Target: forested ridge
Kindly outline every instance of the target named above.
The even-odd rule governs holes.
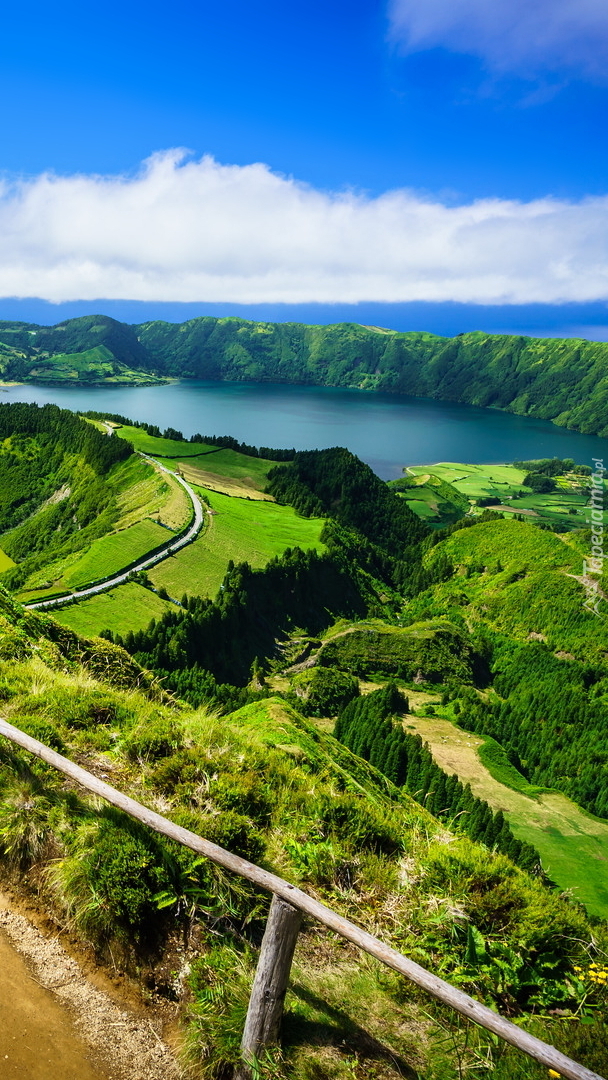
[[[258,322],[234,318],[199,317],[180,324],[157,321],[130,326],[104,316],[85,316],[50,327],[0,321],[0,376],[9,379],[35,379],[36,361],[57,355],[72,355],[102,347],[117,361],[134,369],[171,377],[352,387],[462,402],[542,418],[585,433],[608,435],[608,406],[605,389],[608,372],[608,344],[574,339],[540,339],[511,335],[492,335],[479,331],[446,338],[423,332],[398,332],[351,323],[328,326]]]

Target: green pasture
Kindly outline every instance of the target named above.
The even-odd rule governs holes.
[[[148,434],[144,429],[132,426],[124,425],[116,428],[116,434],[132,443],[135,449],[144,453],[158,457],[194,454],[215,449],[211,444],[200,443],[194,444],[184,440],[175,440],[155,437]]]
[[[264,488],[268,472],[277,462],[246,455],[228,448],[220,449],[209,444],[172,440],[150,436],[141,429],[125,426],[117,430],[118,435],[132,442],[135,448],[158,459],[169,468],[175,469],[181,460],[186,465],[218,476],[234,479],[251,479],[256,487]]]
[[[164,381],[145,372],[133,370],[117,360],[106,346],[100,345],[80,352],[72,353],[58,353],[50,357],[36,359],[29,373],[29,378],[39,381],[90,383],[104,382],[134,384],[154,384]]]
[[[228,561],[232,559],[236,563],[245,561],[255,568],[263,567],[269,560],[289,547],[322,549],[320,537],[324,524],[322,519],[309,519],[298,516],[293,508],[269,502],[236,498],[216,492],[199,490],[207,499],[213,512],[201,537],[151,570],[148,575],[156,587],[164,587],[173,598],[180,599],[184,592],[190,595],[215,596],[225,575]]]
[[[160,619],[168,609],[177,610],[175,606],[157,596],[154,592],[137,584],[129,582],[116,588],[92,597],[79,603],[59,608],[53,611],[53,617],[60,623],[85,636],[94,636],[107,629],[121,634],[145,628],[153,618]]]
[[[477,499],[490,497],[499,499],[507,508],[502,513],[507,517],[520,513],[548,524],[565,526],[569,529],[577,529],[586,527],[586,508],[589,502],[589,496],[579,490],[584,478],[565,476],[556,478],[557,490],[544,494],[534,493],[522,487],[526,472],[509,465],[449,463],[424,466],[412,466],[405,471],[409,477],[420,478],[421,487],[414,489],[415,499],[407,499],[410,507],[422,517],[430,516],[421,504],[433,505],[432,481],[435,477],[450,484],[469,499],[474,513]]]
[[[65,573],[62,585],[69,588],[76,588],[119,572],[134,561],[144,557],[150,550],[170,540],[173,534],[168,530],[150,520],[144,520],[134,524],[127,528],[93,541],[89,549]]]
[[[474,464],[453,463],[449,462],[423,466],[415,466],[408,468],[407,473],[414,476],[432,474],[453,485],[471,499],[487,496],[498,496],[503,497],[521,488],[526,473],[509,465]]]
[[[14,561],[3,551],[0,548],[0,573],[1,573],[9,569],[15,565]]]
[[[437,517],[437,510],[436,501],[433,500],[433,494],[432,490],[426,490],[422,489],[420,493],[421,497],[406,500],[408,505],[412,511],[422,518],[432,520]]]

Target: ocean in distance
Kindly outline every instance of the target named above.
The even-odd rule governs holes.
[[[248,444],[312,450],[336,445],[345,446],[371,466],[385,481],[400,476],[405,466],[437,462],[496,463],[546,457],[573,458],[577,463],[590,464],[592,459],[608,457],[608,440],[560,428],[546,421],[460,404],[405,396],[328,387],[196,381],[192,380],[151,387],[50,387],[32,384],[2,387],[0,402],[17,401],[54,404],[77,411],[95,410],[119,413],[129,418],[180,429],[187,439],[197,431],[204,435],[230,435]]]

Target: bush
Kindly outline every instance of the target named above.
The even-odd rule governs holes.
[[[19,729],[31,737],[41,742],[52,749],[60,753],[65,749],[65,744],[60,734],[55,726],[48,721],[41,717],[20,715],[17,717]]]
[[[183,733],[176,723],[172,720],[159,716],[136,726],[126,737],[123,744],[124,753],[132,760],[144,760],[149,761],[167,757],[180,748],[183,742]]]
[[[295,703],[297,709],[305,715],[320,716],[335,716],[352,700],[359,695],[359,683],[355,677],[331,667],[315,667],[294,676],[291,682],[292,688],[297,699]]]
[[[353,795],[342,795],[320,805],[317,811],[322,822],[353,843],[357,847],[392,856],[403,849],[403,838],[400,830],[381,812],[367,802]]]
[[[256,772],[250,769],[237,774],[229,773],[222,773],[217,780],[211,784],[210,793],[216,804],[226,810],[233,810],[250,818],[256,823],[263,825],[267,824],[276,801],[269,787]]]
[[[233,811],[227,811],[217,815],[206,815],[201,822],[202,834],[204,838],[224,848],[234,854],[253,862],[259,861],[265,849],[265,840],[246,817]]]
[[[156,900],[157,894],[171,887],[169,863],[164,851],[151,835],[130,821],[121,822],[122,815],[106,809],[102,821],[87,822],[72,834],[68,856],[52,866],[48,874],[75,923],[93,940],[98,942],[115,936],[124,937],[131,936],[136,941],[151,940],[156,936],[163,919]]]

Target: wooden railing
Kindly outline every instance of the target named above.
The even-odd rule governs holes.
[[[595,1073],[564,1055],[553,1047],[531,1035],[463,992],[436,976],[285,880],[177,825],[132,799],[0,718],[0,735],[33,754],[82,786],[160,834],[208,858],[215,863],[255,884],[273,896],[251,995],[241,1048],[242,1064],[237,1073],[238,1080],[249,1080],[252,1064],[265,1046],[276,1041],[290,969],[302,915],[306,914],[410,980],[437,999],[568,1080],[604,1080]]]

